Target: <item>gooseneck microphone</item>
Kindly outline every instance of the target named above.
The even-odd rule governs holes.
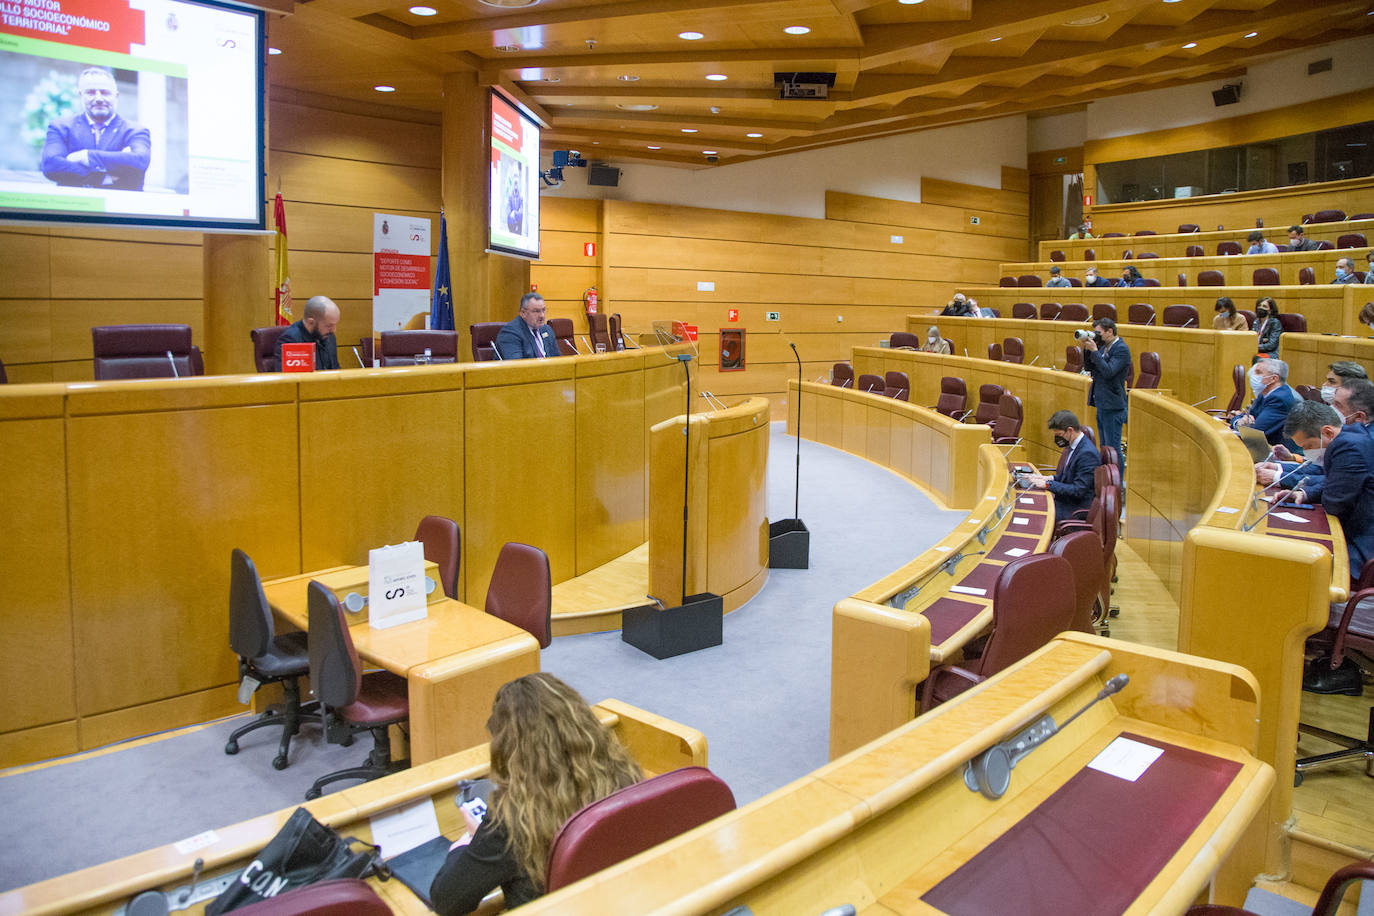
[[[175,360],[172,351],[168,350],[165,354],[171,368],[173,378],[180,378],[179,374],[177,370]]]
[[[1198,407],[1203,404],[1207,403],[1216,399],[1216,395],[1214,395],[1192,404],[1190,406],[1194,407]]]
[[[1252,530],[1271,513],[1276,509],[1285,504],[1282,500],[1277,499],[1272,502],[1267,510],[1260,516],[1248,525],[1242,527],[1242,532],[1248,532]],[[1293,491],[1299,490],[1310,481],[1310,475],[1301,478],[1296,485],[1290,488],[1290,496]],[[1297,506],[1299,504],[1291,503],[1287,505]]]
[[[1195,324],[1197,319],[1190,317],[1179,327],[1181,328],[1185,328],[1189,326],[1189,324]]]

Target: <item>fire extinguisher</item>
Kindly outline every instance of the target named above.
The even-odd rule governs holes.
[[[598,310],[598,293],[595,287],[591,287],[584,291],[583,296],[583,300],[587,314],[595,314]]]

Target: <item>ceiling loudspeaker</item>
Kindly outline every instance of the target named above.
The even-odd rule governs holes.
[[[1240,98],[1241,84],[1226,84],[1220,89],[1212,91],[1212,96],[1214,101],[1214,105],[1218,107],[1237,103]]]
[[[593,186],[618,187],[621,172],[619,168],[608,166],[594,165],[589,167],[587,177],[587,184]]]

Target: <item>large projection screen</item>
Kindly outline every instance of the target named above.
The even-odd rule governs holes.
[[[490,94],[491,115],[490,134],[489,248],[494,251],[534,259],[539,258],[539,125],[502,95],[494,90]]]
[[[264,16],[262,11],[202,0],[0,0],[0,219],[239,230],[265,229],[263,138],[263,78]]]

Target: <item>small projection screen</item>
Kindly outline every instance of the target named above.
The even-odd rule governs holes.
[[[258,10],[199,0],[0,0],[0,219],[8,221],[50,221],[204,229],[265,229],[263,134],[264,14]]]
[[[537,260],[540,252],[539,225],[539,125],[501,94],[493,90],[490,95],[491,110],[490,137],[489,248],[494,251]]]

